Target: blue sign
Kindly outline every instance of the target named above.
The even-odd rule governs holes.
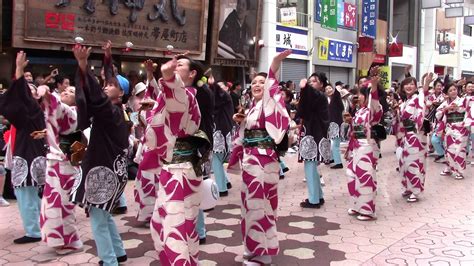
[[[320,22],[321,18],[321,8],[322,10],[321,4],[321,0],[316,0],[315,3],[314,8],[315,6],[315,14],[314,18],[315,22]]]
[[[361,21],[362,30],[361,28],[362,36],[368,37],[374,39],[376,38],[376,30],[377,12],[378,8],[377,7],[377,1],[375,0],[363,0],[362,5],[362,23]]]
[[[339,27],[344,27],[344,0],[338,0],[337,3],[337,23]]]
[[[329,47],[328,60],[334,61],[347,62],[352,62],[353,50],[354,48],[352,43],[339,41],[331,40],[329,40]]]

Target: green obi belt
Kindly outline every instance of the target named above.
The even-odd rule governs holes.
[[[246,129],[244,133],[244,137],[243,144],[244,147],[255,147],[263,149],[273,149],[275,148],[275,144],[273,140],[265,129],[256,129],[248,130]]]
[[[455,113],[451,113],[447,114],[447,122],[450,123],[455,123],[464,121],[465,113],[463,112],[453,112]]]

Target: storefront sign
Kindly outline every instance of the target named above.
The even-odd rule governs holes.
[[[276,51],[279,52],[283,51],[287,49],[292,49],[293,54],[304,55],[306,56],[308,53],[308,31],[304,30],[288,27],[277,25],[276,28]]]
[[[356,28],[356,20],[357,10],[356,5],[355,5],[348,3],[344,3],[344,26],[350,28]]]
[[[343,62],[352,62],[352,58],[354,46],[352,43],[327,39],[320,39],[319,44],[318,55],[319,59],[324,60],[336,61]]]
[[[328,60],[329,48],[329,39],[319,39],[318,48],[318,58],[322,60]]]
[[[258,45],[258,32],[261,16],[260,14],[261,0],[249,1],[221,0],[216,2],[214,8],[215,12],[214,16],[217,23],[214,23],[213,52],[211,59],[211,65],[241,66],[249,67],[257,65],[257,57],[256,53]]]
[[[337,31],[337,4],[336,0],[321,0],[321,27],[327,29],[334,31]]]
[[[391,43],[389,47],[389,57],[402,57],[403,55],[403,43]]]
[[[14,20],[24,22],[24,28],[17,25],[13,27],[15,47],[21,47],[27,42],[58,44],[73,44],[76,37],[83,37],[85,45],[100,46],[107,40],[111,40],[113,44],[124,48],[126,42],[133,42],[133,50],[142,51],[167,51],[167,46],[172,45],[176,51],[188,51],[192,54],[204,54],[203,47],[204,38],[207,31],[205,12],[208,0],[186,0],[165,2],[158,10],[154,1],[110,1],[62,1],[21,0],[16,2],[15,7],[20,6],[19,1],[24,3],[24,9],[14,9]]]
[[[380,78],[380,83],[383,87],[386,90],[390,89],[391,85],[391,70],[389,66],[380,66],[380,70],[379,74]]]
[[[345,20],[344,11],[344,0],[337,0],[337,24],[339,27],[344,26],[344,18]]]
[[[448,43],[439,43],[439,53],[440,55],[449,54],[450,52],[450,44]]]
[[[364,36],[369,37],[375,39],[376,37],[376,31],[377,9],[378,11],[377,5],[377,1],[375,0],[363,0],[362,5],[362,23],[361,21],[362,27],[361,32],[363,37]]]
[[[359,45],[358,52],[372,52],[374,49],[374,39],[367,37],[359,37],[358,39]]]
[[[380,54],[376,54],[373,60],[373,63],[381,64],[385,64],[385,55]]]
[[[286,8],[280,8],[280,10],[281,24],[285,26],[297,26],[297,12],[296,7],[290,7]]]

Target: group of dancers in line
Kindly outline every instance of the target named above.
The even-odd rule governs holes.
[[[212,169],[220,192],[227,191],[228,181],[225,172],[241,174],[243,183],[241,187],[243,256],[245,265],[270,264],[279,251],[277,231],[278,184],[282,167],[278,145],[285,139],[291,121],[277,79],[281,61],[291,54],[291,49],[275,55],[268,73],[257,73],[251,80],[252,101],[247,109],[234,115],[231,98],[200,63],[184,55],[178,55],[161,66],[161,78],[157,81],[154,76],[156,65],[150,60],[146,60],[147,84],[137,85],[144,94],[139,103],[139,126],[143,132],[134,160],[139,164],[134,193],[135,199],[139,206],[137,220],[148,224],[161,265],[198,265],[199,241],[205,238],[204,214],[200,209],[202,180],[209,177]],[[112,64],[111,42],[104,44],[104,64],[105,84],[101,87],[87,64],[91,49],[78,45],[72,49],[78,64],[75,86],[52,92],[42,86],[36,87],[26,81],[24,74],[28,61],[24,52],[17,53],[15,79],[12,85],[0,98],[0,114],[10,121],[12,128],[7,148],[6,164],[10,171],[26,236],[13,240],[18,244],[44,241],[60,255],[83,250],[76,224],[74,209],[76,205],[85,208],[90,220],[97,251],[103,265],[115,265],[128,259],[111,213],[120,203],[128,177],[127,169],[129,157],[135,143],[130,140],[131,122],[122,105],[122,99],[129,91],[129,82],[115,70]],[[466,163],[467,138],[474,125],[472,83],[464,85],[471,88],[469,94],[459,98],[460,87],[450,83],[445,85],[445,98],[439,95],[436,82],[433,94],[429,93],[432,74],[424,75],[422,87],[418,89],[417,80],[409,77],[400,84],[406,98],[391,107],[395,115],[394,127],[398,145],[402,150],[399,160],[407,202],[416,202],[424,188],[427,128],[424,119],[431,107],[436,106],[436,134],[443,134],[446,146],[447,167],[443,174],[454,174],[457,179],[462,178]],[[344,156],[347,160],[348,188],[350,196],[348,213],[364,221],[375,219],[376,169],[379,151],[376,127],[383,117],[378,67],[371,70],[366,82],[359,86],[357,108],[350,120],[348,149]],[[303,162],[309,197],[299,204],[304,208],[320,208],[324,201],[318,169],[318,162],[332,158],[331,143],[339,137],[342,114],[333,107],[338,90],[327,90],[329,84],[325,73],[317,72],[299,84],[302,88],[297,113],[301,121],[298,158]],[[222,166],[228,157],[228,169]],[[232,134],[235,122],[238,126]],[[441,104],[435,104],[439,97]]]

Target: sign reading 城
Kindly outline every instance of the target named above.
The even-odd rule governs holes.
[[[277,25],[276,28],[276,34],[275,38],[276,44],[276,51],[281,52],[287,49],[292,49],[294,55],[304,55],[304,56],[308,55],[308,32],[305,30],[294,28]]]
[[[361,24],[362,30],[361,28],[362,36],[364,36],[369,37],[375,39],[376,37],[376,32],[377,10],[377,1],[375,0],[363,0],[362,5],[362,19]]]
[[[337,61],[342,62],[346,62],[351,63],[353,58],[354,45],[350,42],[338,41],[325,38],[320,39],[318,47],[318,55],[319,59],[324,60]]]

